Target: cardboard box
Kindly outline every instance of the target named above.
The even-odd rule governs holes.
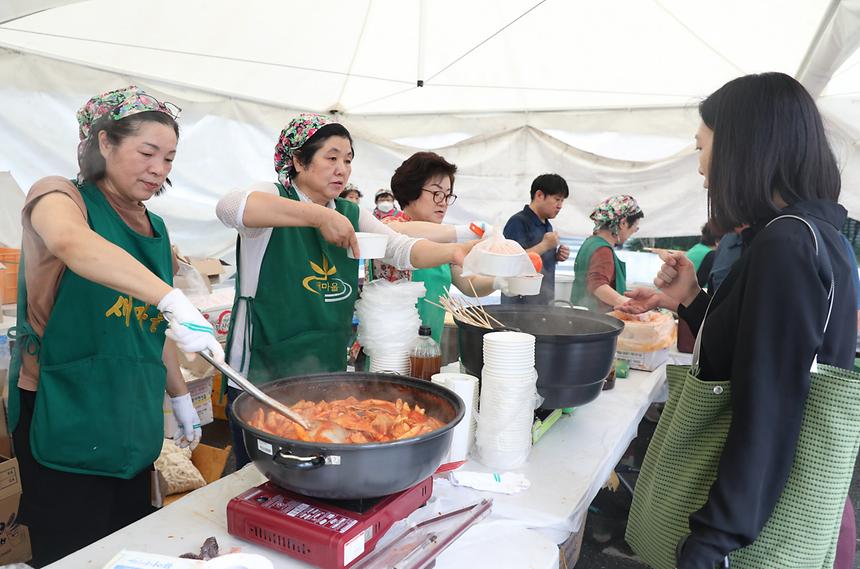
[[[217,288],[209,294],[204,296],[190,296],[189,299],[202,314],[207,321],[214,327],[217,339],[222,343],[226,341],[230,323],[235,294],[234,288]]]
[[[201,426],[213,422],[213,412],[211,396],[213,375],[201,378],[190,378],[190,376],[186,376],[186,383],[192,399],[192,402],[199,416]],[[169,395],[165,393],[163,406],[164,420],[164,433],[166,438],[172,438],[178,428],[178,425],[174,417]],[[182,374],[186,375],[185,370]]]
[[[200,443],[192,452],[191,460],[195,467],[201,474],[206,483],[209,484],[221,478],[228,459],[233,447],[229,445],[223,449]],[[180,493],[164,496],[160,496],[160,504],[154,504],[158,507],[166,506],[175,501],[194,491]]]
[[[232,302],[229,304],[224,304],[210,307],[200,308],[201,312],[206,320],[212,325],[215,330],[216,339],[223,344],[227,339],[232,311]]]
[[[29,535],[27,527],[17,524],[17,519],[22,491],[19,465],[17,459],[0,457],[0,501],[0,564],[24,563],[32,558]]]
[[[11,303],[16,301],[16,299],[6,299],[4,295],[4,289],[2,286],[2,284],[5,280],[7,268],[3,263],[0,263],[0,305],[5,304]],[[0,323],[3,323],[4,314],[2,310],[0,310]]]
[[[213,377],[213,385],[211,397],[212,397],[213,415],[215,419],[227,420],[227,397],[226,390],[224,390],[222,395],[222,381],[226,381],[220,372],[216,371]]]
[[[648,352],[640,352],[624,351],[618,350],[616,353],[616,359],[620,359],[628,361],[631,368],[646,371],[653,371],[668,360],[669,354],[669,348]]]

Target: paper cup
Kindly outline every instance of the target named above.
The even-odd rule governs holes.
[[[361,258],[366,259],[376,259],[385,257],[388,236],[384,234],[365,232],[356,232]],[[347,249],[347,257],[354,259],[352,249]]]

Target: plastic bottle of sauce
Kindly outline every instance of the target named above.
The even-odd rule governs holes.
[[[421,326],[419,329],[419,337],[410,354],[410,376],[421,379],[430,380],[432,375],[439,373],[441,365],[441,349],[438,343],[434,341],[431,335],[431,328],[427,326]]]

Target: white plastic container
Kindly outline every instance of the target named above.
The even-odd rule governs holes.
[[[504,277],[511,277],[519,275],[523,273],[523,257],[526,257],[526,262],[532,263],[524,253],[513,255],[494,253],[483,251],[477,254],[476,264],[477,272],[484,275]]]
[[[541,272],[533,275],[525,275],[508,277],[508,291],[513,295],[533,296],[540,294],[541,284],[544,276]]]
[[[362,259],[378,259],[384,257],[386,251],[388,236],[384,234],[365,232],[356,232],[360,253]],[[351,249],[347,249],[347,257],[355,259]]]
[[[574,277],[573,275],[558,274],[558,272],[555,277],[555,300],[562,300],[570,302]]]

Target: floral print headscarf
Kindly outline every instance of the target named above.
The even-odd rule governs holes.
[[[323,115],[311,113],[302,113],[291,121],[281,132],[275,148],[274,159],[274,166],[280,183],[287,187],[290,183],[289,171],[294,153],[299,149],[322,127],[335,121]]]
[[[112,120],[119,120],[138,113],[150,111],[164,112],[176,120],[181,110],[175,105],[168,102],[162,103],[135,85],[107,92],[93,97],[79,109],[76,116],[79,124],[79,140],[84,141],[90,136],[94,123],[104,116],[109,115]]]
[[[616,195],[605,199],[598,204],[591,213],[590,218],[595,222],[594,231],[604,228],[608,228],[615,235],[618,231],[620,221],[640,212],[641,208],[633,197],[628,195]]]
[[[134,85],[123,88],[106,92],[91,98],[79,109],[76,115],[79,126],[79,143],[77,151],[79,164],[81,163],[86,145],[92,135],[94,124],[100,119],[107,116],[116,121],[138,113],[153,111],[162,112],[171,116],[174,120],[178,118],[181,109],[172,103],[167,102],[163,103]],[[79,172],[78,179],[79,184],[83,182],[82,176]]]

